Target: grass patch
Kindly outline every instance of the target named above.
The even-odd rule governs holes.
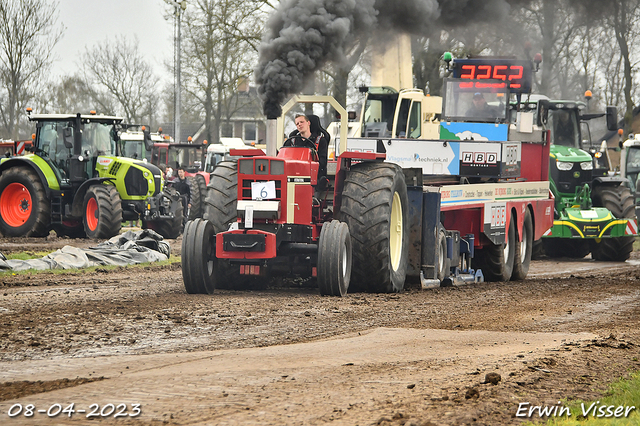
[[[633,251],[640,251],[640,238],[636,238],[633,245]]]
[[[49,251],[35,252],[30,251],[27,251],[23,252],[19,252],[6,255],[7,260],[28,260],[32,259],[41,258],[45,256],[50,253]]]
[[[636,372],[628,379],[620,380],[611,384],[608,390],[600,399],[593,401],[585,401],[579,400],[564,402],[563,406],[569,407],[571,413],[570,417],[564,416],[560,418],[549,418],[543,425],[551,426],[635,426],[640,424],[640,372]],[[616,407],[623,406],[623,413],[627,408],[635,406],[635,409],[630,410],[627,417],[622,416],[618,418],[611,416],[607,418],[603,417],[597,417],[599,407],[604,405],[604,415],[607,415],[607,406],[613,406],[611,410],[615,413]],[[597,407],[595,416],[593,412],[593,406],[589,412],[588,409],[595,403],[594,407]],[[582,403],[584,406],[584,410],[588,412],[587,417],[583,416]],[[533,425],[533,423],[527,423],[527,425]],[[536,412],[533,416],[538,416]]]
[[[101,272],[106,272],[115,270],[119,268],[133,268],[156,267],[161,267],[181,263],[181,258],[178,256],[172,256],[170,259],[162,261],[152,262],[122,266],[114,265],[102,265],[79,269],[60,269],[38,270],[31,269],[22,271],[13,271],[9,270],[0,272],[0,277],[6,276],[21,275],[44,274],[62,275],[69,274],[77,274],[80,270],[84,273],[89,272],[93,272],[97,270]]]

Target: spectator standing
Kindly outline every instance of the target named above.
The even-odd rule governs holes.
[[[189,212],[191,205],[191,189],[185,173],[184,167],[178,165],[177,172],[178,176],[171,181],[172,185],[181,195],[184,211],[183,209],[184,223],[188,220]]]

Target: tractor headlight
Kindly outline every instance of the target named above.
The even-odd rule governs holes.
[[[593,163],[590,161],[586,162],[581,162],[580,165],[582,170],[593,170]]]
[[[571,170],[573,167],[573,163],[569,162],[565,162],[557,161],[557,166],[558,170],[567,171]]]
[[[148,173],[150,172],[145,171],[143,174],[145,178],[148,178],[150,174]]]

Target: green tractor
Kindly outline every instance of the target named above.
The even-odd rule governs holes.
[[[606,115],[608,128],[614,131],[617,127],[616,108],[609,107],[606,114],[583,114],[586,105],[582,102],[541,99],[537,101],[538,122],[544,131],[548,131],[551,142],[549,172],[551,190],[555,198],[554,224],[536,244],[538,255],[542,248],[549,257],[561,257],[582,258],[590,253],[595,260],[608,261],[624,261],[629,258],[637,232],[633,197],[625,179],[617,176],[610,176],[606,150],[592,149],[588,120]]]
[[[142,220],[142,227],[153,229],[166,238],[177,238],[181,231],[183,210],[178,192],[170,189],[163,190],[164,182],[160,170],[150,163],[117,156],[118,127],[123,118],[91,114],[34,114],[28,109],[28,119],[36,123],[35,139],[29,155],[2,159],[0,163],[0,233],[7,237],[44,237],[53,229],[58,234],[72,237],[109,238],[119,233],[123,221]]]

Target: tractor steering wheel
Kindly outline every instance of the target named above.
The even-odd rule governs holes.
[[[314,150],[316,150],[316,145],[309,139],[299,134],[298,134],[291,136],[284,142],[283,146],[286,147],[305,147],[310,148]],[[295,145],[295,141],[296,139],[300,139],[303,143],[302,145]]]

